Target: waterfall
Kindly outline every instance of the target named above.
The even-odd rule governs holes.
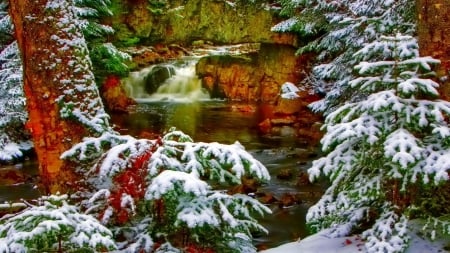
[[[144,99],[149,97],[150,95],[145,92],[145,77],[147,76],[154,66],[152,66],[136,71],[130,72],[128,77],[124,78],[121,80],[123,88],[128,96],[134,99]]]
[[[209,99],[210,97],[207,91],[202,88],[201,81],[196,75],[195,68],[196,60],[188,60],[181,63],[164,64],[154,65],[136,72],[132,72],[128,77],[122,80],[125,90],[129,96],[140,102],[161,101],[188,102]],[[167,74],[169,78],[162,82],[154,93],[148,95],[147,91],[149,90],[147,80],[148,76],[156,66],[160,67],[167,68]],[[173,75],[171,69],[175,70]]]

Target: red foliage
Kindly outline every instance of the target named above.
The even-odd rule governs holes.
[[[109,89],[114,88],[120,85],[120,78],[118,76],[114,75],[109,75],[104,82],[102,86],[102,89],[105,91]]]
[[[190,244],[192,245],[188,245],[185,249],[185,252],[190,253],[214,253],[215,251],[213,249],[200,247],[201,246]]]
[[[157,149],[157,144],[131,159],[128,169],[120,173],[113,178],[115,188],[111,189],[111,193],[108,199],[108,205],[112,207],[114,210],[115,221],[119,224],[123,224],[129,221],[132,214],[130,210],[122,206],[122,199],[128,196],[132,198],[135,203],[142,199],[145,194],[146,186],[147,166],[152,154]],[[102,211],[100,218],[105,214]]]

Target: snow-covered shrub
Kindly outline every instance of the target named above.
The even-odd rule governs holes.
[[[68,195],[53,195],[46,197],[42,197],[39,201],[39,205],[32,205],[25,210],[11,216],[6,216],[0,219],[0,252],[4,253],[13,252],[17,253],[32,252],[94,252],[116,250],[117,246],[112,238],[113,236],[112,232],[91,215],[81,214],[77,207],[67,203],[68,199]]]
[[[394,36],[382,36],[380,40],[366,45],[353,56],[361,62],[355,67],[356,77],[348,83],[349,87],[367,95],[365,100],[348,102],[326,116],[324,127],[326,133],[321,142],[327,155],[315,161],[309,171],[312,180],[323,174],[328,177],[332,183],[318,203],[310,208],[307,215],[307,223],[314,231],[331,228],[331,236],[341,236],[362,230],[368,252],[402,252],[407,246],[408,239],[406,223],[408,219],[420,217],[432,219],[445,233],[450,235],[448,218],[445,213],[429,212],[422,203],[433,197],[433,193],[427,195],[422,193],[435,189],[429,186],[442,187],[449,182],[450,160],[450,130],[449,126],[450,106],[449,102],[438,99],[437,83],[429,78],[433,77],[432,66],[440,62],[430,57],[419,57],[417,41],[413,37],[398,34]],[[384,61],[369,61],[377,54],[383,54]]]
[[[179,131],[172,130],[161,139],[152,140],[138,139],[128,136],[115,137],[108,134],[98,138],[89,138],[65,153],[62,157],[88,163],[93,160],[94,166],[87,174],[92,193],[85,203],[88,213],[95,214],[105,224],[111,227],[117,235],[125,239],[120,245],[121,250],[128,252],[159,250],[163,247],[174,247],[181,250],[194,249],[204,252],[211,250],[223,252],[255,252],[251,233],[257,231],[266,231],[255,219],[252,215],[271,213],[269,209],[251,197],[240,194],[227,194],[227,188],[232,185],[239,184],[243,176],[256,178],[262,181],[269,180],[269,175],[265,167],[255,159],[238,143],[227,145],[216,143],[195,143],[190,137]],[[100,157],[93,154],[102,153],[104,147],[111,147]]]

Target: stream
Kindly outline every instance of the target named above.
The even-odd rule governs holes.
[[[161,133],[173,126],[191,136],[195,141],[208,142],[219,142],[225,144],[230,144],[238,141],[257,159],[264,164],[271,174],[271,181],[258,188],[258,192],[270,193],[277,199],[281,199],[285,194],[300,195],[302,202],[286,207],[276,203],[269,205],[273,213],[259,220],[262,225],[269,231],[268,235],[259,235],[255,237],[255,245],[261,248],[272,247],[304,237],[308,234],[305,225],[305,215],[309,206],[314,203],[323,190],[321,185],[310,185],[304,186],[298,185],[298,175],[308,169],[316,154],[316,148],[310,146],[307,141],[289,136],[275,136],[263,135],[258,130],[258,124],[261,119],[261,110],[265,105],[252,105],[257,108],[253,113],[242,112],[234,109],[243,104],[236,102],[213,100],[206,100],[188,103],[163,101],[155,101],[139,102],[130,114],[116,114],[112,115],[113,122],[122,127],[118,131],[136,136],[140,136],[153,132]],[[276,178],[281,171],[287,169],[293,172],[293,176],[288,180]]]
[[[293,136],[288,132],[282,136],[262,134],[259,130],[258,125],[263,119],[267,105],[260,103],[250,104],[224,100],[210,99],[208,93],[202,90],[200,81],[195,74],[195,63],[198,57],[192,56],[181,61],[166,63],[175,67],[175,74],[164,82],[154,94],[149,95],[144,90],[144,76],[150,72],[153,66],[131,73],[129,77],[122,80],[128,95],[134,98],[138,103],[130,108],[130,113],[112,114],[110,119],[118,132],[142,138],[154,138],[154,133],[161,134],[173,126],[189,135],[197,142],[218,142],[224,144],[231,144],[238,141],[257,159],[264,164],[271,174],[271,180],[257,188],[257,193],[251,193],[254,197],[269,196],[277,200],[266,202],[273,214],[257,219],[268,230],[269,234],[260,234],[254,235],[254,243],[259,250],[273,247],[302,238],[308,235],[305,223],[305,215],[308,209],[321,195],[325,186],[321,184],[308,184],[302,183],[301,177],[311,165],[312,161],[318,156],[317,147],[311,145],[307,139],[300,139]],[[34,187],[34,179],[37,175],[37,168],[36,159],[31,158],[20,164],[0,167],[0,173],[7,173],[12,169],[18,171],[18,175],[29,178],[24,183],[4,186],[9,182],[2,182],[0,189],[0,202],[22,199],[31,199],[36,198],[40,195]],[[287,171],[291,174],[288,178],[281,179],[280,175]],[[283,202],[284,197],[291,198],[295,197],[295,202]],[[218,53],[224,53],[222,48]]]
[[[129,96],[133,97],[138,103],[129,114],[112,114],[112,120],[119,132],[139,137],[144,137],[156,133],[163,133],[172,127],[176,128],[190,135],[196,142],[217,142],[225,144],[230,144],[238,141],[257,159],[265,165],[271,175],[271,180],[257,189],[256,198],[259,193],[272,196],[279,201],[268,204],[273,213],[258,220],[270,233],[255,236],[254,243],[260,249],[272,247],[304,237],[308,234],[305,222],[305,217],[307,210],[321,195],[325,186],[320,184],[314,185],[301,183],[299,176],[303,175],[317,156],[318,150],[305,139],[299,139],[288,132],[282,136],[262,134],[259,130],[258,124],[264,119],[265,109],[268,105],[261,103],[246,104],[235,101],[209,99],[208,93],[202,90],[200,81],[195,74],[195,64],[200,57],[189,57],[185,59],[161,64],[160,66],[170,65],[175,67],[175,74],[164,82],[155,93],[150,95],[145,92],[145,78],[155,65],[132,73],[122,81]],[[285,205],[280,203],[286,197],[296,196],[296,204]],[[288,171],[293,175],[286,179],[281,179],[277,176],[284,171]],[[217,51],[208,52],[208,54],[221,53],[226,53],[227,49],[222,48]]]

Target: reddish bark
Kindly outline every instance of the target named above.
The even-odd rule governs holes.
[[[22,55],[24,79],[24,90],[27,101],[27,108],[29,115],[27,126],[31,133],[38,159],[42,185],[47,192],[51,193],[68,191],[70,185],[78,179],[72,169],[60,159],[60,155],[74,144],[80,142],[82,137],[87,135],[88,129],[79,122],[61,118],[60,113],[60,107],[56,101],[63,93],[60,80],[66,79],[81,78],[85,73],[75,73],[67,66],[71,56],[75,53],[74,48],[69,48],[65,50],[56,50],[61,47],[55,39],[51,39],[51,36],[61,31],[49,17],[45,7],[49,1],[45,0],[30,1],[26,0],[10,0],[10,12],[15,28],[15,35]],[[55,62],[51,55],[61,60],[60,62]],[[82,94],[73,94],[77,96],[85,96]],[[48,67],[52,63],[54,67]],[[61,18],[56,15],[56,19]]]
[[[438,77],[445,77],[440,90],[442,98],[449,100],[450,98],[450,82],[449,78],[450,64],[450,1],[446,0],[419,0],[415,3],[417,4],[418,22],[418,38],[420,49],[420,54],[424,56],[431,56],[437,59],[441,60],[441,64],[437,71]]]

